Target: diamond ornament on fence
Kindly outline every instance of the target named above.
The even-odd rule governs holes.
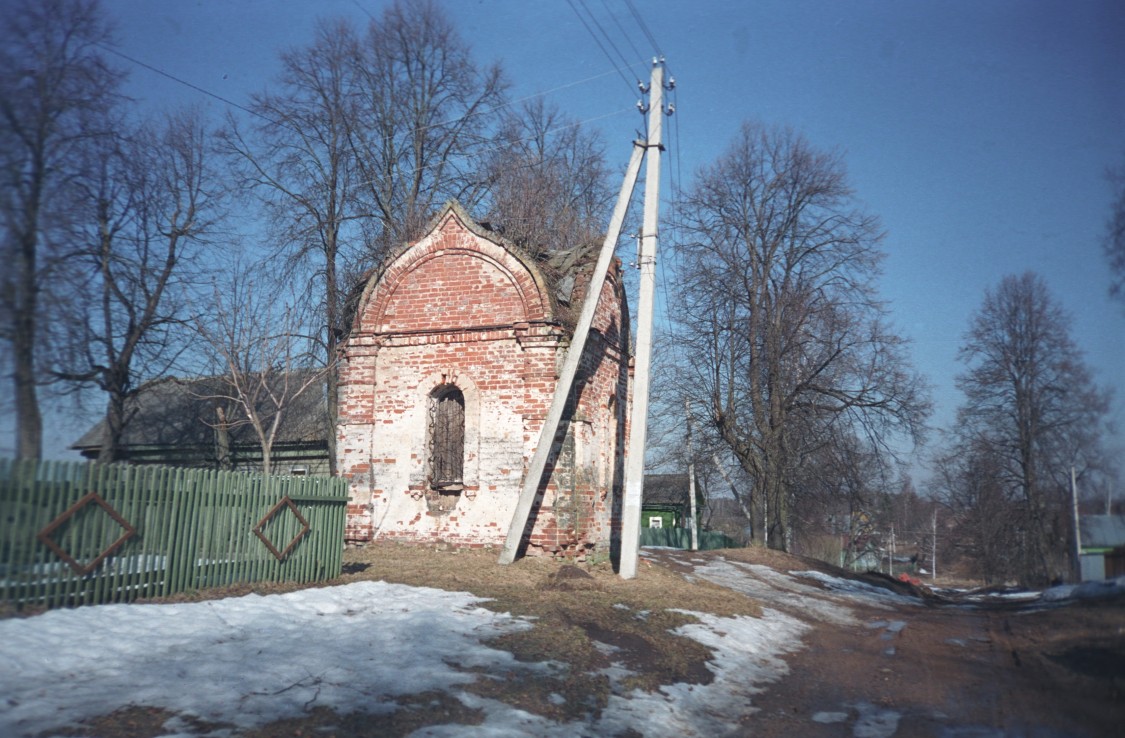
[[[283,561],[302,538],[310,532],[310,527],[308,523],[298,510],[295,504],[289,496],[285,496],[275,505],[270,510],[259,522],[252,531],[258,537],[278,561]],[[288,508],[301,524],[301,529],[288,544],[285,549],[279,552],[263,531],[265,527],[283,508]]]
[[[99,495],[95,492],[90,492],[53,520],[37,534],[36,538],[72,568],[74,572],[81,576],[89,574],[103,561],[111,555],[136,533],[136,529]],[[116,523],[124,530],[123,534],[107,547],[95,558],[86,565],[80,563],[51,538],[52,534],[90,504],[97,505]]]

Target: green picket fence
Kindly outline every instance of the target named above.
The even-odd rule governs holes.
[[[685,549],[689,549],[691,544],[691,531],[685,528],[642,528],[640,532],[640,546],[658,546]],[[703,531],[698,534],[698,544],[699,550],[709,550],[739,547],[737,542],[727,536],[717,532]]]
[[[323,477],[285,477],[187,468],[0,460],[0,602],[19,608],[30,605],[52,607],[126,601],[236,583],[262,581],[312,582],[337,577],[341,571],[347,495],[346,480]]]

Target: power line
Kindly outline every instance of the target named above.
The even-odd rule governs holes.
[[[555,133],[612,117],[635,111],[635,107],[627,107],[603,114],[565,124],[548,129],[545,133]],[[508,144],[499,145],[477,151],[475,155],[486,154],[505,148]],[[443,165],[447,162],[439,162],[421,167],[417,171],[426,171]],[[357,183],[353,186],[361,186],[373,184],[376,180],[368,180]],[[536,136],[530,136],[514,141],[518,143],[534,140]]]
[[[611,19],[617,27],[621,35],[628,43],[635,57],[639,59],[646,56],[640,52],[632,41],[631,37],[627,33],[610,8],[607,0],[602,0],[602,3]]]
[[[618,67],[612,56],[575,6],[572,0],[567,0],[571,7],[613,66],[611,70],[536,93],[480,111],[414,129],[414,133],[441,126],[451,125],[471,117],[493,113],[528,100],[546,96],[562,90],[588,83],[614,73],[619,74],[632,93],[636,89],[621,70],[633,68],[582,0],[578,0],[621,60],[624,66]],[[94,42],[102,50],[202,94],[277,126],[282,126],[301,135],[302,131],[285,121],[272,118],[262,113],[179,77],[103,43]],[[551,130],[556,132],[629,112],[633,108],[627,108],[573,122]],[[612,18],[623,36],[638,55],[636,48],[611,13]],[[353,0],[359,9],[374,19],[368,11],[359,4],[357,0]],[[480,153],[497,150],[501,147],[493,147]],[[631,7],[635,18],[637,12]],[[356,183],[360,185],[369,183]]]
[[[617,62],[609,52],[598,36],[590,26],[574,4],[573,0],[567,0],[568,4],[610,63],[614,67],[630,90],[631,92],[635,91],[635,85],[621,72],[621,68],[616,67]],[[625,68],[630,67],[626,61]]]
[[[632,0],[624,0],[635,20],[659,57],[663,57],[664,55],[658,43],[640,14]]]
[[[562,90],[588,83],[620,71],[616,66],[615,68],[583,79],[558,86],[542,92],[531,94],[496,107],[492,110],[498,110],[504,107],[509,107],[525,101],[548,95]]]
[[[95,42],[98,47],[129,62],[160,75],[172,81],[252,115],[274,125],[286,128],[301,135],[301,130],[282,120],[277,120],[266,115],[183,79],[109,46]],[[412,132],[417,133],[442,126],[452,125],[468,118],[490,114],[521,103],[591,82],[614,73],[620,73],[620,69],[615,68],[583,79],[563,84],[542,92],[534,93],[484,110],[417,128]],[[632,108],[615,111],[583,120],[557,129],[561,130],[621,114]]]
[[[156,73],[182,85],[278,126],[285,127],[300,135],[301,131],[285,122],[279,121],[169,73],[145,62],[103,44],[95,42],[98,47],[125,60]],[[584,79],[564,84],[543,92],[533,94],[494,107],[487,110],[432,124],[414,129],[415,133],[439,126],[451,125],[467,118],[492,113],[519,103],[592,81],[616,72],[620,73],[619,68],[608,72],[603,72]],[[558,132],[633,111],[635,108],[629,107],[552,128],[547,132]],[[478,153],[487,153],[498,150],[503,147],[497,146]],[[371,184],[371,181],[354,183],[356,187]],[[437,164],[426,167],[422,170],[433,168]],[[528,136],[524,141],[533,139]]]
[[[93,42],[96,46],[107,52],[117,56],[141,67],[149,70],[196,91],[262,119],[272,124],[286,127],[298,133],[302,133],[286,123],[275,120],[261,113],[178,77],[147,63],[137,59],[109,46],[99,42]]]
[[[618,66],[612,56],[575,6],[573,0],[568,0],[568,4],[606,56],[612,66],[611,70],[504,103],[485,110],[418,128],[415,132],[459,122],[470,117],[488,114],[533,99],[596,80],[613,73],[618,73],[631,91],[635,93],[635,85],[624,74],[622,70],[633,68],[589,9],[583,0],[578,0],[621,60],[623,66]],[[275,119],[205,88],[100,42],[93,43],[102,50],[218,101],[275,125],[285,127],[297,133],[302,132],[287,122]],[[659,54],[659,47],[637,12],[631,0],[625,0],[632,14]],[[634,52],[640,55],[635,46],[613,14],[608,13]],[[374,20],[374,16],[356,0],[352,0],[357,8]],[[614,112],[602,117],[618,114]],[[602,0],[604,6],[607,0]]]
[[[472,117],[481,116],[497,112],[506,108],[512,107],[522,102],[541,97],[595,80],[613,73],[613,71],[600,73],[584,79],[564,84],[543,92],[531,94],[521,98],[499,104],[485,110],[467,114],[459,117],[422,126],[412,130],[414,134],[434,128],[452,125]],[[586,119],[587,122],[609,117],[620,114],[621,110]],[[391,136],[387,136],[384,141],[390,140]]]
[[[353,4],[362,12],[368,16],[372,21],[376,20],[373,14],[358,1],[360,0],[353,0]]]
[[[625,67],[630,67],[629,61],[620,50],[610,34],[606,30],[598,19],[589,8],[584,0],[577,0],[591,20],[594,25]]]
[[[669,247],[680,239],[679,228],[679,210],[678,203],[680,196],[678,179],[674,171],[678,166],[678,151],[673,156],[673,166],[669,167],[669,176],[672,192],[669,222],[669,243],[664,243],[664,255],[658,262],[661,280],[661,289],[664,299],[663,323],[665,336],[671,341],[673,355],[678,365],[683,357],[678,341],[672,340],[673,328],[670,312],[672,305],[669,287],[669,268],[667,263],[673,250]],[[678,123],[674,123],[673,136],[677,139],[676,148],[678,149]]]
[[[674,167],[671,169],[676,179],[673,183],[673,192],[677,201],[682,193],[680,186],[683,180],[681,156],[679,116],[673,116],[675,147],[673,154]],[[678,110],[678,98],[677,89],[673,86],[671,93],[673,110]]]

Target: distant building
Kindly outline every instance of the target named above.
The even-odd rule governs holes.
[[[1080,518],[1081,543],[1081,579],[1085,581],[1111,579],[1125,575],[1125,515],[1087,515]]]
[[[517,504],[527,466],[537,444],[596,255],[570,252],[550,262],[532,258],[499,234],[475,222],[452,202],[437,215],[425,236],[401,249],[361,284],[353,299],[351,330],[341,350],[337,469],[351,484],[346,537],[355,543],[379,539],[474,546],[503,545]],[[566,414],[557,455],[550,460],[524,543],[528,551],[578,555],[608,550],[611,538],[619,534],[628,383],[628,320],[619,264],[614,265],[601,290],[593,327]]]
[[[689,528],[690,504],[689,479],[687,474],[645,474],[641,519],[641,528]]]
[[[262,449],[253,428],[243,420],[237,405],[218,398],[230,392],[222,376],[192,379],[167,378],[145,384],[125,408],[129,419],[119,446],[119,460],[128,463],[228,469],[259,472],[262,468]],[[273,470],[277,474],[324,475],[329,474],[328,427],[324,386],[322,382],[305,391],[287,407],[271,453]],[[105,437],[106,427],[104,419],[96,424],[71,446],[89,460],[97,459]]]

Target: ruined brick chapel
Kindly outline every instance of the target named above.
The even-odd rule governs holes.
[[[351,327],[341,355],[337,450],[339,473],[351,482],[346,537],[351,543],[379,539],[464,546],[503,545],[513,518],[527,464],[534,453],[596,256],[596,248],[536,259],[468,215],[452,202],[440,211],[421,238],[400,248],[365,279],[353,297]],[[603,286],[589,340],[524,536],[524,552],[582,556],[607,551],[620,532],[621,494],[628,399],[628,315],[619,262],[614,264]]]

